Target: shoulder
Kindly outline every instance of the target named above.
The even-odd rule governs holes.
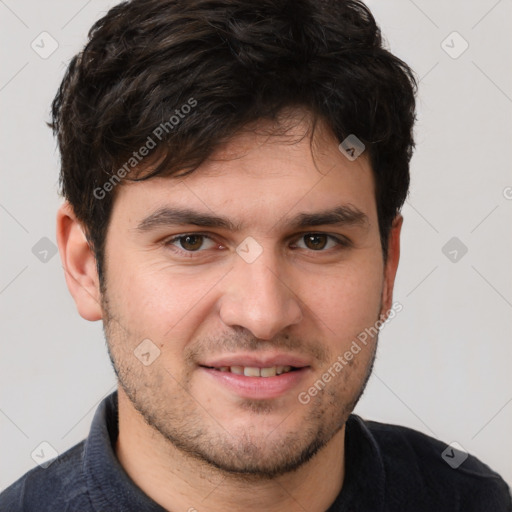
[[[86,512],[92,509],[88,495],[83,465],[83,458],[85,443],[83,441],[57,457],[45,468],[39,466],[29,471],[0,494],[0,511],[5,512],[48,512],[52,511],[67,512],[77,511]]]
[[[452,446],[410,428],[363,420],[355,415],[356,421],[368,431],[379,449],[386,476],[386,488],[391,502],[399,502],[402,493],[412,496],[420,497],[424,503],[451,503],[444,510],[478,511],[491,510],[498,512],[512,511],[512,502],[508,486],[500,476],[477,458]]]

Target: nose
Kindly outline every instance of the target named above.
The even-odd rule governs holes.
[[[299,323],[303,317],[301,302],[288,283],[274,258],[260,256],[255,262],[248,263],[239,257],[224,283],[225,289],[220,301],[220,317],[223,323],[230,327],[242,327],[249,330],[256,337],[263,340],[269,340],[281,331]]]

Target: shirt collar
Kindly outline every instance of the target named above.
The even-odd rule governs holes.
[[[84,449],[84,471],[86,476],[89,493],[94,509],[98,511],[111,510],[122,512],[132,512],[136,510],[142,512],[166,512],[163,508],[146,495],[129,477],[117,459],[114,448],[118,435],[118,415],[117,390],[103,400],[96,411]]]
[[[385,491],[386,483],[384,462],[377,442],[362,418],[353,414],[347,419],[345,438],[345,475],[342,490],[327,512],[339,512],[343,511],[358,512],[382,512],[385,501]]]

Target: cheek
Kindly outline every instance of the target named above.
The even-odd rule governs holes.
[[[223,275],[217,272],[192,275],[185,270],[178,272],[167,265],[157,264],[149,266],[141,262],[132,262],[124,261],[128,277],[112,272],[112,280],[108,290],[117,311],[137,337],[150,338],[161,345],[165,344],[172,350],[181,351],[180,339],[185,345],[212,307],[212,298],[215,294],[215,286]],[[168,345],[171,340],[172,346]]]
[[[320,320],[327,339],[333,339],[338,346],[332,348],[341,349],[339,345],[356,338],[359,333],[376,322],[380,311],[381,297],[383,284],[382,263],[376,262],[362,266],[347,266],[330,275],[308,280],[304,287],[307,293],[303,300]]]

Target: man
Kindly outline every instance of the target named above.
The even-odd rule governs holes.
[[[82,317],[93,322],[102,318],[110,356],[119,382],[118,391],[99,405],[88,438],[59,457],[46,469],[34,469],[0,495],[0,509],[8,511],[275,511],[503,511],[512,509],[508,488],[499,476],[471,455],[454,470],[441,457],[447,445],[410,429],[365,421],[352,413],[371,373],[380,326],[397,311],[392,296],[399,255],[402,205],[407,195],[415,113],[415,82],[410,68],[382,47],[380,33],[370,12],[360,1],[136,0],[118,5],[92,27],[87,46],[71,62],[53,105],[53,128],[58,137],[62,158],[61,181],[65,201],[57,215],[57,237],[68,286]]]

